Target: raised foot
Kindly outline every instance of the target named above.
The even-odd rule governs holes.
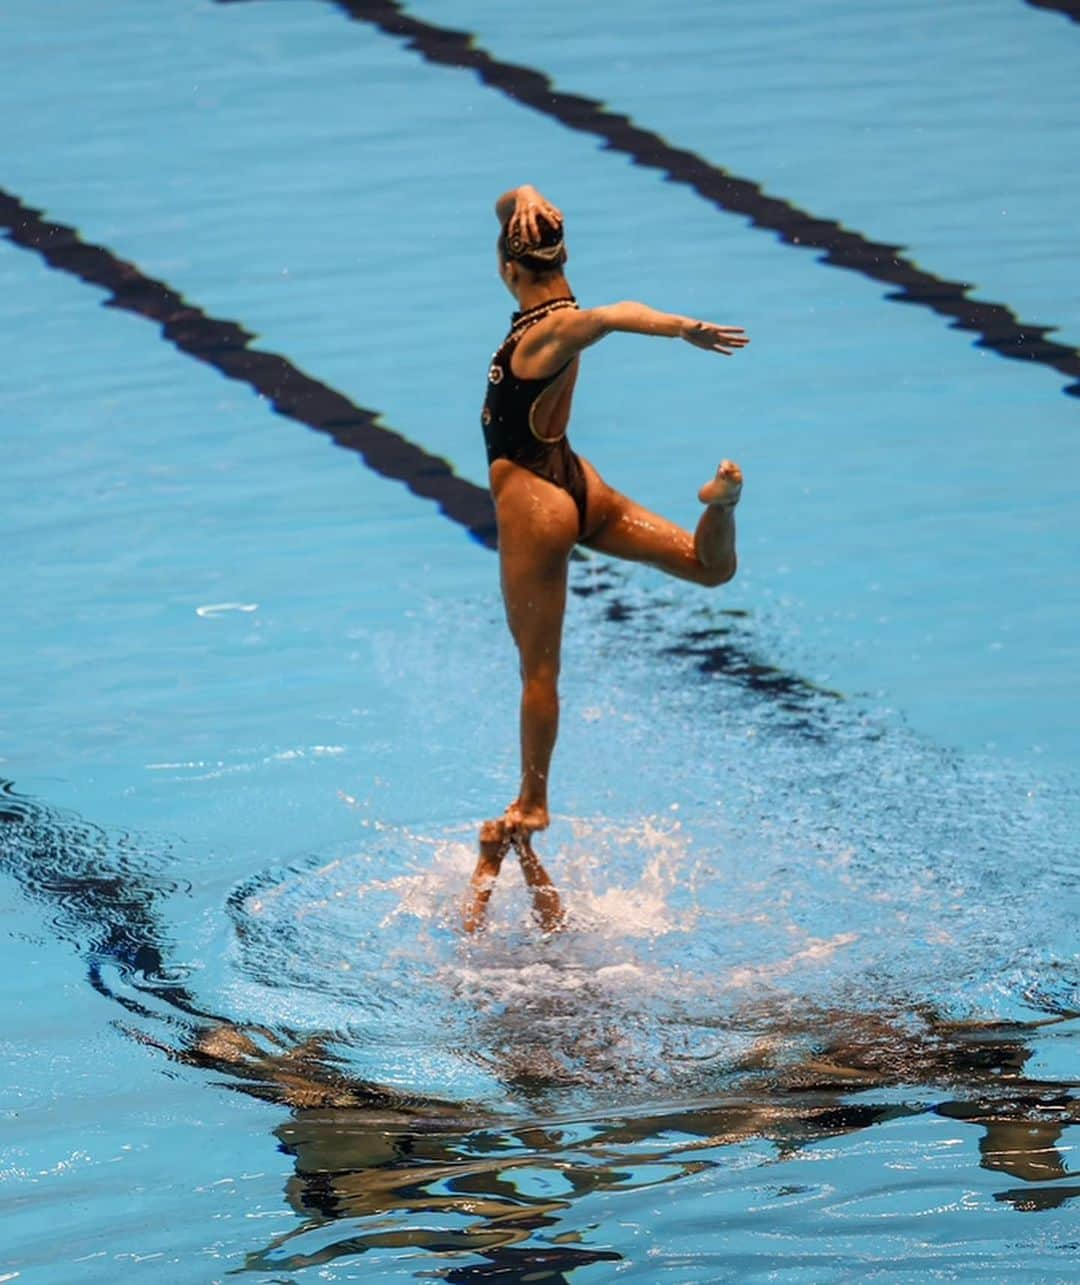
[[[740,500],[743,478],[741,470],[733,461],[725,459],[721,463],[714,477],[699,489],[698,498],[701,503],[714,507],[734,508]]]

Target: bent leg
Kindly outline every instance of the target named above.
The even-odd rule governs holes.
[[[608,486],[585,460],[589,491],[588,535],[583,542],[587,547],[622,559],[647,563],[673,576],[713,588],[732,579],[736,570],[734,506],[738,501],[742,478],[737,465],[725,460],[714,478],[701,489],[698,497],[707,505],[693,533],[654,513]]]

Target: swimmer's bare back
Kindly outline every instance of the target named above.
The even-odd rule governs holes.
[[[492,359],[482,420],[498,529],[501,583],[508,624],[519,653],[522,682],[520,717],[521,779],[518,795],[499,819],[483,823],[479,855],[467,897],[463,923],[470,933],[482,926],[494,881],[511,846],[517,851],[538,921],[549,931],[565,918],[557,891],[531,845],[531,834],[548,826],[548,774],[558,728],[558,678],[569,555],[577,542],[614,557],[647,563],[668,574],[711,588],[730,581],[736,570],[734,510],[741,493],[742,475],[737,465],[726,459],[697,493],[704,510],[693,533],[653,513],[610,487],[590,463],[572,452],[566,437],[582,351],[616,332],[680,339],[704,351],[730,356],[749,343],[743,329],[666,313],[631,300],[587,309],[579,308],[565,276],[566,253],[561,212],[534,188],[526,186],[505,193],[495,205],[500,227],[498,254],[500,277],[518,303],[508,334]]]

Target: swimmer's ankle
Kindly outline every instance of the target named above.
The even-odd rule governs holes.
[[[547,800],[531,800],[519,798],[506,809],[504,821],[510,832],[528,834],[547,828],[550,822]]]

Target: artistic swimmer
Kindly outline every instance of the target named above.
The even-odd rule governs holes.
[[[705,508],[693,533],[649,511],[607,485],[590,463],[571,449],[566,436],[581,352],[611,333],[622,332],[681,339],[708,352],[730,355],[749,342],[743,330],[658,311],[635,301],[585,309],[578,306],[565,275],[567,258],[562,214],[533,187],[525,185],[506,193],[497,200],[499,274],[518,304],[509,332],[491,361],[482,419],[497,523],[501,584],[508,624],[519,653],[522,684],[520,715],[521,779],[519,793],[500,818],[484,822],[479,834],[479,857],[466,898],[464,925],[469,933],[482,926],[495,879],[511,846],[517,851],[539,923],[547,930],[558,928],[564,914],[558,893],[531,844],[532,833],[547,828],[549,769],[558,729],[558,678],[569,559],[575,544],[623,559],[647,563],[671,575],[711,588],[728,582],[736,571],[734,510],[740,497],[742,476],[737,464],[725,459],[697,496]]]

